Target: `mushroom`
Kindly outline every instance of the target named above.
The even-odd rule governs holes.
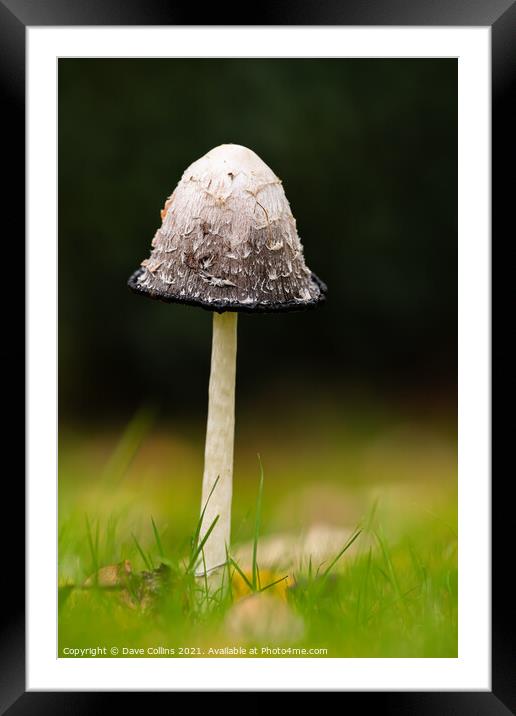
[[[209,398],[202,494],[200,540],[212,529],[203,547],[203,557],[196,566],[197,576],[212,572],[226,563],[230,540],[234,431],[234,413],[237,336],[237,313],[291,311],[315,307],[325,300],[326,286],[306,266],[294,219],[281,182],[267,165],[251,150],[235,144],[224,144],[213,149],[189,166],[161,212],[162,224],[153,237],[151,255],[130,278],[127,285],[135,292],[158,300],[198,306],[213,312],[213,328]]]

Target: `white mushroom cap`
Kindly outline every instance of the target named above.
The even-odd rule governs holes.
[[[314,306],[323,301],[326,287],[306,266],[294,219],[281,182],[270,168],[251,150],[239,145],[225,144],[213,149],[187,168],[173,193],[166,201],[162,214],[162,224],[153,238],[151,256],[129,280],[130,287],[137,292],[166,301],[188,303],[219,311],[260,311],[293,310]]]

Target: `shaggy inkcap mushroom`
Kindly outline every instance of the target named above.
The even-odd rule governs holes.
[[[154,236],[151,255],[131,278],[129,284],[133,290],[164,301],[188,303],[216,311],[258,311],[297,310],[314,306],[324,300],[325,286],[306,266],[294,219],[280,180],[255,153],[244,147],[230,144],[217,147],[189,167],[173,193],[166,202],[162,214],[163,223]]]
[[[237,313],[300,310],[316,306],[325,300],[326,287],[306,266],[294,219],[281,182],[267,165],[253,151],[238,145],[229,144],[216,147],[188,168],[162,210],[162,224],[153,238],[151,255],[129,279],[129,287],[137,293],[168,302],[186,303],[213,311],[213,335],[201,518],[200,542],[205,539],[196,572],[202,575],[225,563],[229,546],[233,463],[234,407]]]

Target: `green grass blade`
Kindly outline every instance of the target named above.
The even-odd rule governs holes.
[[[378,531],[374,533],[379,545],[386,565],[388,574],[389,576],[389,580],[392,584],[399,600],[402,600],[402,594],[398,579],[388,550],[385,541],[382,537]]]
[[[253,542],[252,565],[252,578],[253,590],[257,589],[259,577],[257,561],[257,556],[258,544],[261,522],[262,499],[263,493],[264,475],[262,463],[259,454],[258,459],[260,471],[260,475],[256,508],[254,537]]]
[[[100,534],[99,520],[97,519],[95,531],[95,551],[97,558],[97,565],[100,565],[99,550],[99,540]]]
[[[113,483],[119,482],[126,474],[138,451],[144,439],[148,433],[154,421],[155,411],[147,406],[137,411],[125,429],[106,465],[103,474],[104,479]]]
[[[323,579],[328,575],[335,565],[343,555],[351,546],[359,536],[363,530],[360,529],[356,531],[332,561],[326,569],[322,574]]]
[[[96,585],[98,580],[98,552],[95,547],[93,539],[91,527],[88,516],[85,515],[86,528],[88,545],[90,550],[92,561],[92,571],[95,576],[94,580]]]
[[[136,547],[145,565],[149,571],[152,571],[153,567],[151,561],[150,563],[149,559],[141,547],[136,537],[133,533],[131,533]]]
[[[111,515],[108,519],[105,531],[104,546],[105,553],[104,558],[109,562],[115,562],[118,558],[118,547],[116,538],[117,532],[118,517],[115,515]]]
[[[209,588],[208,577],[207,573],[205,556],[204,549],[202,549],[201,552],[202,556],[202,560],[204,572],[204,576],[205,596],[206,601],[208,604],[209,598]]]
[[[285,575],[285,576],[278,579],[274,581],[259,589],[258,592],[263,592],[268,589],[278,584],[287,579],[288,579],[288,575]]]
[[[70,595],[74,589],[74,587],[70,585],[58,588],[58,612],[62,609],[66,603]]]
[[[151,515],[151,519],[153,531],[159,555],[162,559],[164,556],[164,552],[159,533],[158,529],[152,516]]]
[[[192,550],[197,548],[198,543],[201,529],[205,513],[211,497],[220,479],[220,474],[216,479],[201,512],[192,541]]]
[[[372,551],[370,546],[367,558],[365,572],[360,583],[356,607],[356,616],[355,623],[359,624],[361,620],[361,615],[364,611],[368,593],[368,584],[371,567]]]
[[[253,585],[249,579],[247,577],[236,561],[232,558],[230,558],[230,562],[231,564],[236,570],[242,578],[250,590],[253,592],[255,591]]]
[[[219,519],[219,515],[217,515],[211,524],[197,548],[194,551],[189,564],[186,571],[190,572],[195,566],[198,557],[211,534],[215,526]]]
[[[381,575],[382,575],[385,580],[390,586],[394,588],[394,585],[390,576],[384,569],[377,564],[376,563],[375,568]]]
[[[225,597],[226,605],[229,605],[233,603],[232,582],[235,569],[232,563],[232,560],[230,556],[229,548],[226,542],[225,548],[226,554],[226,562],[224,566],[224,570],[227,571],[227,588],[223,597]]]

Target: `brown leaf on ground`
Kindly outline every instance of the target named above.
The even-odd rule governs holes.
[[[124,560],[117,564],[103,566],[97,570],[97,572],[89,576],[84,582],[82,586],[85,588],[95,587],[106,588],[121,588],[126,586],[129,577],[132,573],[132,567],[129,560]]]

